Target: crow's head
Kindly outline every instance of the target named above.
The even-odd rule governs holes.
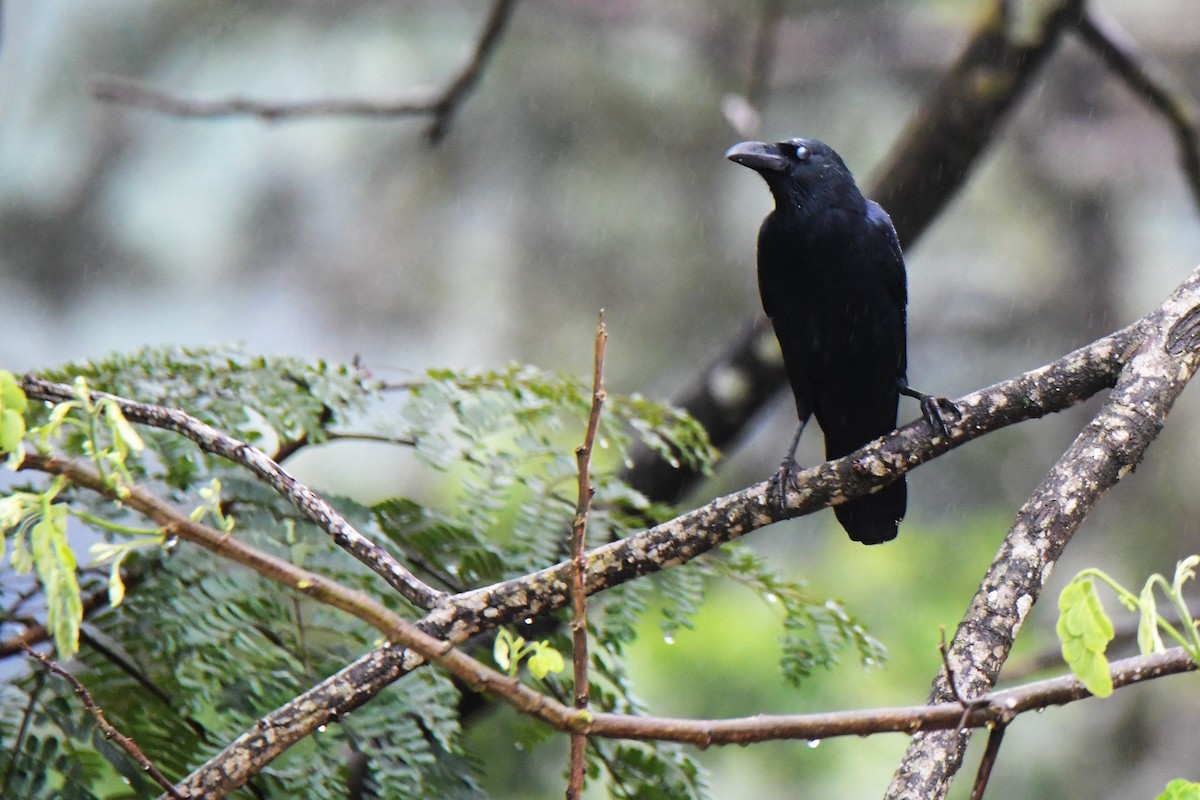
[[[775,197],[778,210],[785,211],[816,212],[829,207],[852,209],[863,207],[864,201],[850,172],[841,158],[832,148],[819,140],[806,138],[795,138],[772,144],[749,141],[734,145],[725,154],[727,159],[756,171],[765,179]]]

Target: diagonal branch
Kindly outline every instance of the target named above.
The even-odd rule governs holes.
[[[139,81],[115,76],[96,76],[89,81],[90,93],[98,100],[142,108],[171,116],[208,118],[235,116],[256,116],[266,122],[287,121],[327,116],[347,116],[390,119],[413,116],[431,116],[432,121],[426,135],[435,145],[443,138],[451,121],[472,89],[476,86],[489,59],[495,50],[516,4],[516,0],[496,0],[469,59],[441,91],[419,90],[409,95],[391,100],[372,101],[359,98],[324,98],[296,101],[267,101],[238,96],[208,99],[183,96],[149,86]]]
[[[1128,84],[1130,88],[1166,119],[1178,143],[1182,168],[1196,203],[1200,206],[1200,120],[1195,103],[1184,86],[1175,79],[1161,62],[1140,51],[1134,39],[1110,16],[1092,3],[1077,20],[1076,27],[1083,40],[1101,56],[1107,66]]]
[[[203,451],[223,457],[244,467],[274,489],[296,507],[304,516],[330,535],[335,543],[379,575],[402,596],[422,608],[431,609],[445,596],[418,579],[388,552],[361,534],[325,500],[293,477],[277,463],[257,448],[217,430],[183,411],[138,402],[106,393],[93,391],[90,396],[96,401],[105,398],[115,401],[126,418],[137,423],[178,433],[196,443]],[[56,403],[74,399],[74,388],[28,375],[23,378],[22,389],[30,399]]]
[[[153,780],[165,789],[168,796],[182,800],[190,795],[180,792],[157,768],[144,754],[133,740],[123,734],[110,723],[87,689],[76,677],[45,656],[35,651],[26,644],[22,647],[30,657],[39,661],[46,670],[64,679],[71,685],[89,713],[93,716],[105,739],[113,741],[130,755]]]
[[[1016,635],[1066,545],[1103,494],[1134,468],[1163,425],[1169,410],[1200,362],[1196,349],[1170,353],[1181,320],[1190,320],[1200,303],[1200,274],[1197,270],[1173,294],[1164,305],[1146,319],[1145,335],[1132,358],[1127,361],[1106,404],[1051,470],[1020,511],[952,640],[948,658],[954,669],[959,691],[966,696],[982,695],[992,688],[1008,655]],[[961,763],[969,737],[939,732],[915,735],[893,779],[886,798],[943,798]],[[945,677],[939,670],[929,699],[937,703],[951,696]]]
[[[352,590],[322,575],[302,569],[285,560],[250,546],[234,537],[193,520],[153,494],[138,486],[125,486],[122,497],[90,466],[69,458],[27,453],[20,468],[64,477],[73,484],[105,496],[147,517],[168,534],[197,545],[223,558],[246,567],[266,578],[286,586],[312,599],[340,609],[362,620],[386,635],[391,635],[404,623],[402,618],[362,592]],[[26,630],[15,642],[28,641],[40,633],[39,626]],[[89,598],[88,603],[102,604],[107,601],[106,592],[99,592]],[[6,644],[0,648],[0,656],[5,653]]]

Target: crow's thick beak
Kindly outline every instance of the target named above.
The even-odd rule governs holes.
[[[729,160],[759,172],[785,172],[789,162],[777,145],[748,141],[734,145],[726,151],[725,157]]]

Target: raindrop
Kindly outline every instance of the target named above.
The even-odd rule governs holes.
[[[533,621],[533,617],[525,617],[522,622],[526,625],[532,625]]]
[[[178,536],[172,536],[164,542],[164,548],[169,550],[177,546],[179,542]]]
[[[327,728],[326,724],[322,724],[317,727],[317,732],[325,732]]]
[[[811,739],[807,741],[807,745],[810,749],[814,749],[818,747],[821,743],[821,739]]]
[[[665,633],[663,637],[664,643],[667,645],[674,645],[675,641],[674,637],[669,633]]]
[[[778,602],[778,596],[774,593],[767,593],[765,597],[768,603],[774,603]]]

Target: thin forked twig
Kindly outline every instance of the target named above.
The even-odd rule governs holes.
[[[239,96],[212,98],[188,97],[153,87],[132,79],[115,76],[95,76],[89,82],[90,93],[96,99],[145,109],[172,116],[200,118],[239,116],[255,116],[267,122],[285,121],[333,116],[346,116],[383,119],[430,115],[433,119],[426,133],[431,142],[437,143],[444,137],[450,122],[465,98],[478,82],[485,66],[500,40],[517,0],[496,0],[468,61],[449,83],[439,91],[428,89],[413,90],[409,95],[389,100],[372,100],[350,97],[332,97],[293,101],[262,100]]]
[[[23,648],[30,657],[39,661],[46,670],[64,679],[71,684],[75,692],[81,699],[85,707],[94,718],[105,738],[113,741],[130,755],[141,767],[170,797],[182,800],[189,796],[180,792],[154,765],[144,754],[133,740],[123,734],[109,722],[84,685],[73,675],[63,669],[55,662],[24,644]]]
[[[578,501],[573,523],[570,550],[573,567],[571,578],[573,617],[571,625],[572,635],[572,658],[574,681],[574,708],[585,714],[589,700],[588,656],[585,577],[587,568],[586,537],[587,523],[594,491],[590,478],[590,460],[599,425],[601,411],[606,395],[603,385],[603,368],[607,334],[601,309],[595,333],[592,397],[591,407],[583,443],[576,450],[578,474]],[[586,765],[587,736],[580,732],[573,732],[570,739],[569,779],[566,796],[570,800],[575,800],[582,795]]]

